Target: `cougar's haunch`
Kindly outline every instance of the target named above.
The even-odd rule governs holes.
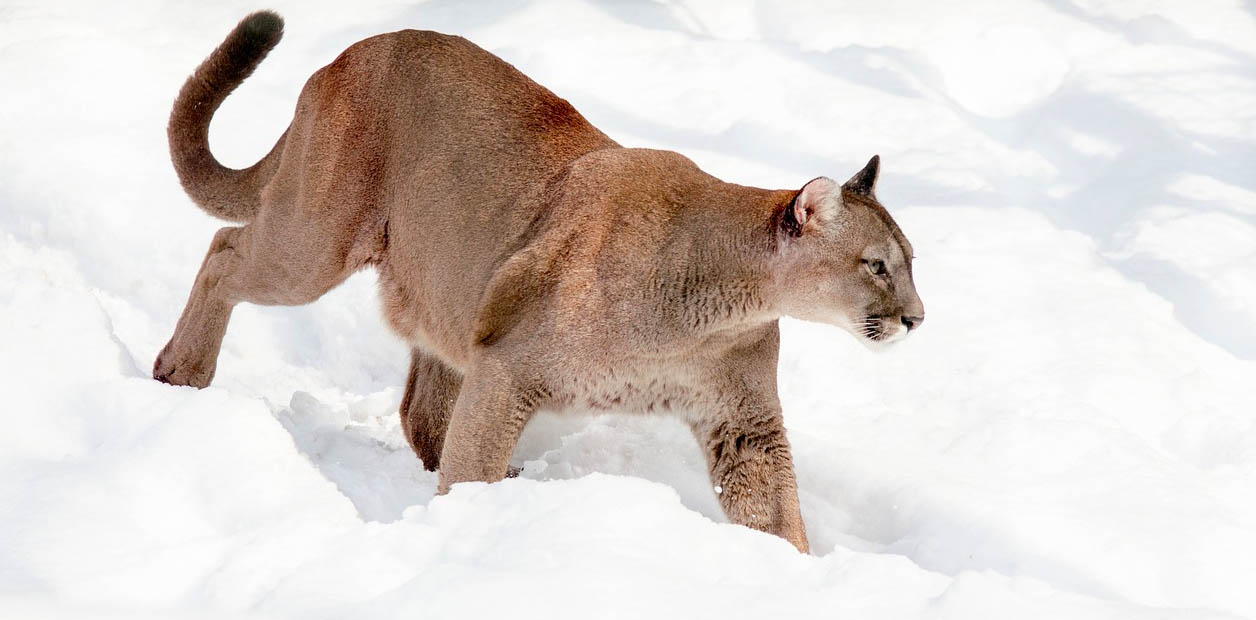
[[[777,391],[778,319],[785,315],[839,325],[867,344],[895,341],[920,325],[925,313],[912,281],[910,244],[874,195],[880,160],[874,157],[844,185],[822,176],[795,190],[769,190],[724,183],[674,152],[622,147],[587,122],[572,106],[495,56],[460,37],[410,30],[372,37],[352,46],[307,81],[288,129],[268,155],[246,170],[226,169],[208,150],[208,128],[213,112],[280,39],[283,21],[271,11],[247,16],[188,80],[176,100],[168,128],[173,164],[190,198],[210,214],[242,224],[216,233],[171,339],[155,360],[153,377],[170,384],[208,386],[232,309],[239,302],[292,305],[312,302],[360,268],[376,267],[387,322],[414,349],[401,415],[407,438],[428,469],[439,469],[441,492],[458,482],[504,478],[518,435],[537,408],[658,412],[681,416],[707,455],[711,480],[731,521],[782,536],[804,552],[808,548]]]

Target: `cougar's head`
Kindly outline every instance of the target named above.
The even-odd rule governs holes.
[[[796,318],[832,324],[846,329],[867,345],[897,341],[922,323],[925,312],[912,280],[912,247],[891,216],[875,198],[874,190],[879,170],[879,157],[874,156],[863,169],[843,185],[823,176],[807,183],[775,218],[778,238],[776,279],[782,295],[782,313]]]

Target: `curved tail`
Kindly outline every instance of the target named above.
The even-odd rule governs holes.
[[[223,166],[210,151],[207,134],[212,116],[228,95],[247,78],[282,37],[284,20],[272,11],[259,11],[245,17],[187,80],[176,98],[167,128],[171,157],[182,186],[195,203],[213,216],[239,222],[252,220],[260,206],[261,191],[278,167],[279,155],[286,138],[286,132],[264,158],[249,168],[238,170]]]

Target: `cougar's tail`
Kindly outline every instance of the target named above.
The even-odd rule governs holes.
[[[167,128],[171,157],[182,186],[193,201],[214,217],[245,223],[253,218],[259,209],[261,191],[276,170],[286,133],[264,158],[249,168],[238,170],[223,166],[211,153],[208,141],[208,130],[212,116],[228,95],[249,76],[282,36],[283,22],[279,15],[270,11],[259,11],[245,17],[187,80],[176,98]]]

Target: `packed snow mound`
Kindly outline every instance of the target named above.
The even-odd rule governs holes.
[[[409,354],[381,323],[369,271],[305,308],[237,308],[212,387],[200,391],[152,382],[147,370],[172,330],[212,233],[219,227],[182,195],[166,155],[164,120],[180,83],[252,4],[13,2],[0,10],[0,69],[7,85],[0,106],[0,373],[5,399],[0,461],[0,615],[25,618],[432,617],[1256,618],[1256,193],[1256,20],[1249,5],[1140,3],[886,3],[860,8],[829,3],[532,1],[482,4],[278,3],[288,36],[215,118],[211,139],[218,157],[237,167],[255,161],[283,131],[304,78],[358,38],[411,26],[465,35],[553,89],[623,144],[680,150],[717,177],[769,187],[797,187],[818,174],[843,178],[877,152],[884,160],[878,192],[912,241],[928,321],[903,345],[874,355],[835,328],[784,320],[780,385],[813,555],[800,555],[785,541],[725,522],[696,444],[678,421],[640,416],[537,416],[513,456],[522,476],[496,484],[462,484],[443,497],[402,438],[396,413]]]

